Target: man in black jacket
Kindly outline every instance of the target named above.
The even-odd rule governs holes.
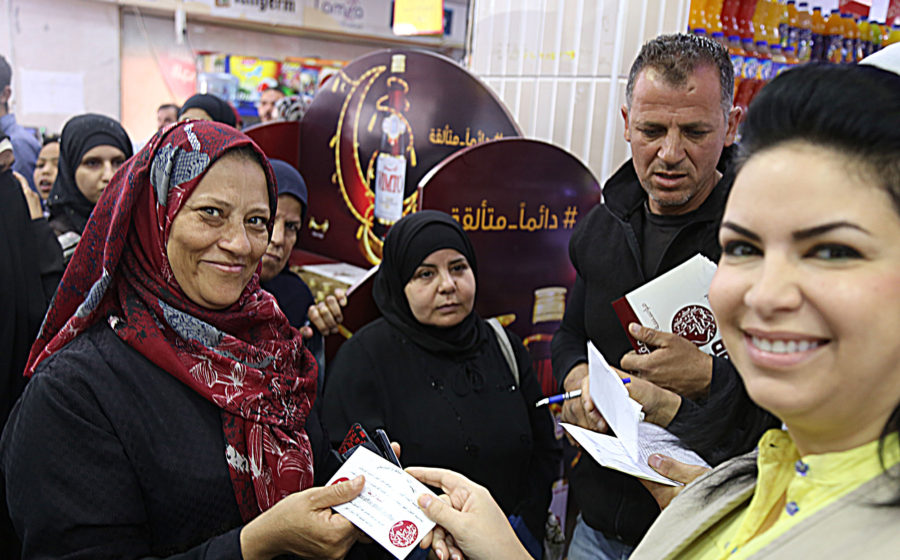
[[[712,40],[687,34],[661,36],[644,45],[631,69],[622,113],[626,139],[631,145],[632,157],[603,185],[604,203],[594,208],[576,227],[570,243],[570,257],[578,274],[564,319],[552,342],[554,373],[565,390],[578,389],[587,373],[586,343],[589,339],[612,364],[681,395],[681,406],[668,428],[677,433],[678,421],[694,406],[733,381],[736,372],[725,359],[709,357],[684,337],[643,328],[631,334],[656,349],[646,355],[635,354],[610,303],[700,252],[715,262],[720,254],[717,238],[719,222],[734,175],[732,146],[741,112],[732,106],[733,70],[727,50]],[[626,558],[660,512],[652,496],[635,478],[600,466],[584,454],[572,473],[571,488],[582,511],[569,550],[568,559]],[[562,419],[575,424],[589,425],[579,398],[565,403]]]

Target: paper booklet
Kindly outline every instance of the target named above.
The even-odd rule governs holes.
[[[635,322],[654,329],[677,334],[691,341],[706,353],[715,356],[728,357],[709,304],[708,293],[711,282],[717,268],[715,264],[699,253],[677,267],[639,287],[612,303],[614,309],[636,351],[643,354],[651,352],[646,345],[634,339],[628,331],[628,325]]]
[[[687,464],[709,466],[698,454],[679,446],[677,438],[663,428],[641,420],[642,405],[630,397],[621,379],[593,344],[588,341],[588,359],[590,383],[590,396],[616,437],[599,433],[566,423],[561,424],[577,442],[601,465],[634,476],[673,486],[681,484],[656,473],[647,463],[648,457],[654,453],[666,455]]]

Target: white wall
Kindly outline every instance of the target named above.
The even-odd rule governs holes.
[[[565,148],[580,158],[602,182],[631,155],[623,138],[623,126],[620,114],[629,67],[643,42],[661,33],[683,30],[686,25],[689,0],[475,0],[474,40],[470,59],[473,72],[486,81],[503,100],[527,136],[548,141]]]
[[[114,5],[82,0],[0,0],[0,51],[10,62],[13,69],[13,104],[11,108],[19,122],[25,126],[44,127],[50,132],[58,132],[69,117],[80,112],[96,112],[116,118],[120,116],[119,91],[120,58],[119,53],[120,34],[119,9]],[[30,90],[35,92],[29,100],[27,94]]]

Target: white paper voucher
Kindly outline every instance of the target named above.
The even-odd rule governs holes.
[[[435,525],[417,505],[417,498],[424,493],[435,495],[428,488],[400,468],[366,449],[361,447],[354,452],[329,481],[328,486],[361,475],[365,476],[365,486],[363,492],[354,500],[332,508],[399,559],[405,558]]]

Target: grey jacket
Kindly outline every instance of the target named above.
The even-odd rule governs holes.
[[[803,520],[758,551],[752,558],[796,560],[800,558],[864,558],[868,559],[897,558],[900,553],[900,507],[881,507],[877,505],[897,498],[900,466],[895,466],[890,473],[880,475]],[[748,460],[756,461],[755,451],[725,463],[694,481],[663,511],[633,554],[631,560],[683,558],[682,552],[708,529],[732,511],[747,504],[752,497],[756,480],[748,478],[730,482],[726,488],[709,496],[708,490],[728,479]]]

